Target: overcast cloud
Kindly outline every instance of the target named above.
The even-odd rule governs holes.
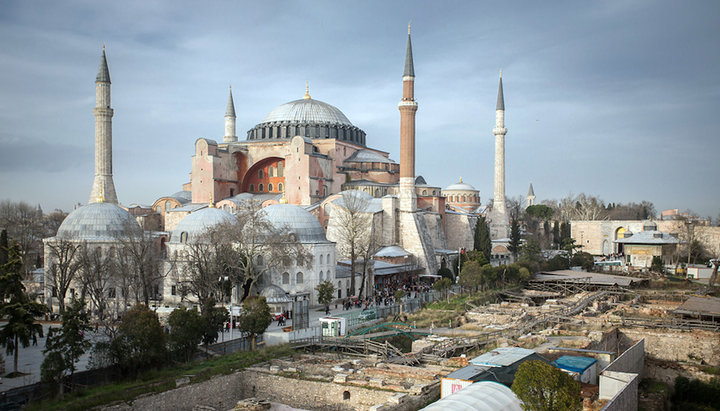
[[[150,204],[160,196],[179,191],[189,176],[194,141],[200,137],[222,140],[228,84],[232,83],[240,138],[277,105],[302,97],[307,79],[312,97],[337,106],[356,125],[367,132],[367,143],[399,159],[399,110],[407,22],[412,20],[418,108],[416,173],[442,188],[462,178],[479,189],[483,202],[492,197],[494,109],[499,68],[503,69],[506,109],[506,174],[508,196],[524,196],[531,181],[539,201],[584,192],[609,202],[652,201],[658,210],[669,208],[691,209],[702,215],[717,216],[720,206],[719,124],[720,102],[719,3],[715,1],[619,1],[598,2],[324,1],[226,2],[148,1],[2,1],[0,9],[0,197],[40,204],[47,210],[87,201],[93,177],[94,85],[102,44],[106,43],[112,83],[114,176],[120,202]]]

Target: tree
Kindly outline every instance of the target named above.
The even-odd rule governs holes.
[[[579,252],[574,253],[571,259],[571,266],[581,266],[584,270],[588,271],[593,269],[594,265],[594,259],[592,255],[586,252],[579,251]]]
[[[474,250],[482,252],[486,259],[490,261],[491,253],[491,242],[490,235],[487,223],[485,217],[481,215],[478,217],[475,228],[474,239]]]
[[[42,211],[24,202],[15,202],[8,200],[0,202],[0,227],[7,229],[9,238],[16,241],[19,245],[21,256],[26,257],[35,252],[40,252],[35,246],[44,235]],[[24,258],[23,269],[23,273],[26,272],[32,259],[28,258]]]
[[[91,329],[89,322],[89,316],[85,309],[85,302],[74,297],[69,307],[62,312],[62,324],[60,328],[51,327],[48,332],[46,347],[43,351],[46,357],[41,366],[42,381],[60,385],[68,370],[71,377],[76,369],[76,364],[80,358],[93,345],[87,339],[87,334]]]
[[[104,324],[107,308],[107,297],[115,297],[114,291],[114,281],[118,272],[115,258],[115,252],[112,248],[103,253],[100,247],[92,248],[86,244],[82,244],[77,253],[77,273],[78,279],[82,286],[81,294],[83,299],[88,296],[95,309],[95,313],[98,320]]]
[[[335,291],[335,287],[331,281],[324,281],[317,285],[316,290],[318,293],[317,301],[321,304],[325,306],[327,312],[329,305],[333,298],[333,295]]]
[[[471,260],[464,264],[458,281],[458,282],[463,288],[475,291],[483,286],[482,267],[477,261]]]
[[[205,328],[203,319],[195,309],[186,309],[185,307],[175,308],[168,318],[168,323],[170,330],[168,337],[168,344],[170,352],[187,362],[191,359],[197,348],[203,338]]]
[[[355,295],[356,290],[355,271],[356,263],[359,252],[366,247],[366,243],[370,242],[372,215],[367,212],[369,201],[365,193],[358,191],[352,190],[343,192],[340,198],[336,201],[332,210],[334,214],[330,220],[332,225],[328,230],[329,237],[340,244],[343,255],[350,259],[350,294]]]
[[[119,244],[118,254],[118,261],[121,265],[120,271],[124,273],[129,290],[134,293],[136,302],[142,302],[148,307],[150,299],[156,296],[155,290],[159,283],[165,276],[160,270],[161,260],[160,239],[151,233],[143,230],[131,223],[116,239]]]
[[[137,304],[123,314],[117,335],[113,340],[110,348],[116,362],[124,373],[135,376],[140,370],[161,365],[166,357],[165,335],[155,312],[151,311],[146,305]]]
[[[540,204],[538,205],[532,205],[527,207],[525,211],[527,215],[543,220],[548,220],[552,217],[554,212],[552,208],[546,205]]]
[[[452,270],[446,267],[441,267],[438,272],[438,276],[439,275],[443,278],[447,278],[451,280],[451,281],[454,280],[454,276]]]
[[[27,294],[22,281],[23,267],[20,248],[18,244],[14,242],[9,248],[7,262],[0,269],[0,320],[8,321],[0,331],[0,345],[5,346],[7,355],[14,354],[14,374],[18,374],[18,354],[20,346],[27,347],[32,343],[37,344],[37,336],[43,337],[42,325],[37,322],[36,318],[42,316],[46,310],[45,306],[34,301]]]
[[[520,260],[527,262],[539,262],[542,258],[542,251],[538,243],[535,239],[529,239],[521,248],[521,255]]]
[[[256,336],[263,333],[272,322],[272,318],[270,314],[270,310],[264,296],[254,296],[244,300],[242,307],[242,311],[238,319],[238,326],[240,330],[249,334],[251,338],[253,351],[255,348],[255,344]]]
[[[202,340],[205,345],[211,344],[217,341],[218,334],[223,328],[224,323],[229,313],[223,306],[216,306],[216,301],[212,297],[204,301],[204,302],[201,306],[201,318],[203,326],[203,333]]]
[[[524,410],[541,411],[581,410],[580,384],[573,380],[570,375],[540,360],[531,360],[522,363],[518,368],[511,389],[523,403],[522,406]]]
[[[312,256],[298,240],[297,236],[285,227],[276,227],[270,222],[259,201],[246,201],[236,210],[237,224],[231,224],[214,227],[215,240],[224,246],[217,250],[223,253],[220,257],[222,269],[230,278],[232,284],[242,287],[241,302],[251,295],[253,288],[260,277],[267,273],[290,265],[292,260],[299,266],[308,266],[312,261]]]
[[[77,243],[65,238],[57,238],[57,239],[44,242],[51,260],[47,262],[45,279],[46,283],[46,289],[50,290],[52,294],[46,298],[50,309],[52,309],[52,300],[51,295],[57,297],[59,310],[61,314],[64,312],[66,295],[75,276],[78,269],[78,260],[76,256],[80,247]]]
[[[452,286],[453,282],[451,279],[447,278],[441,278],[433,284],[433,289],[439,292],[443,295],[447,295],[447,290]]]
[[[517,218],[513,218],[511,222],[511,227],[510,240],[508,248],[516,259],[518,255],[518,251],[520,250],[521,239],[519,225]]]

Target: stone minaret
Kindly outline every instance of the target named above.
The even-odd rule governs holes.
[[[238,140],[236,133],[236,117],[232,92],[231,85],[230,87],[229,96],[225,116],[225,134],[223,138],[223,143],[237,142]]]
[[[496,108],[496,124],[493,133],[495,136],[495,157],[494,180],[494,195],[490,226],[492,239],[509,238],[509,222],[506,204],[505,189],[505,161],[504,140],[507,130],[504,125],[504,99],[502,81],[502,71],[500,71],[499,87],[498,92]]]
[[[414,184],[415,182],[415,171],[414,167],[415,157],[415,118],[418,107],[418,105],[414,98],[414,80],[415,78],[409,24],[405,64],[403,76],[403,96],[401,101],[398,105],[401,116],[400,141],[400,169],[399,190],[400,210],[412,212],[416,210],[417,206],[417,202]]]
[[[527,207],[535,205],[535,198],[536,200],[532,183],[530,183],[529,189],[526,198]]]
[[[95,176],[89,200],[90,203],[101,202],[118,203],[117,197],[113,180],[112,165],[112,119],[114,112],[111,106],[111,83],[104,45],[98,73],[96,79],[96,106],[94,110],[95,120]]]

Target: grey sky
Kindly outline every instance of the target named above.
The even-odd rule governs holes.
[[[444,187],[460,178],[479,189],[483,202],[492,197],[494,109],[499,68],[503,69],[506,110],[506,190],[509,196],[525,195],[532,180],[538,200],[586,192],[609,202],[652,201],[658,210],[669,208],[691,209],[703,215],[719,215],[720,96],[720,2],[624,1],[594,2],[328,1],[218,2],[142,1],[0,2],[0,197],[39,203],[48,210],[87,201],[93,179],[94,83],[103,40],[106,44],[112,82],[114,178],[121,203],[151,204],[157,197],[179,191],[188,180],[194,141],[199,137],[222,139],[228,84],[232,83],[240,138],[277,105],[302,97],[308,79],[312,96],[340,108],[354,124],[367,132],[367,145],[387,151],[399,160],[399,103],[407,21],[412,21],[418,110],[416,171],[431,184]]]

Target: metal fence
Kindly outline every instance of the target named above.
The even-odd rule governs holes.
[[[400,303],[385,305],[374,305],[365,310],[359,311],[355,311],[334,315],[338,317],[346,318],[348,331],[361,327],[368,323],[376,320],[385,318],[403,313],[410,313],[419,310],[423,305],[434,301],[439,298],[439,294],[433,290],[425,293],[419,293],[413,298],[406,298]]]

